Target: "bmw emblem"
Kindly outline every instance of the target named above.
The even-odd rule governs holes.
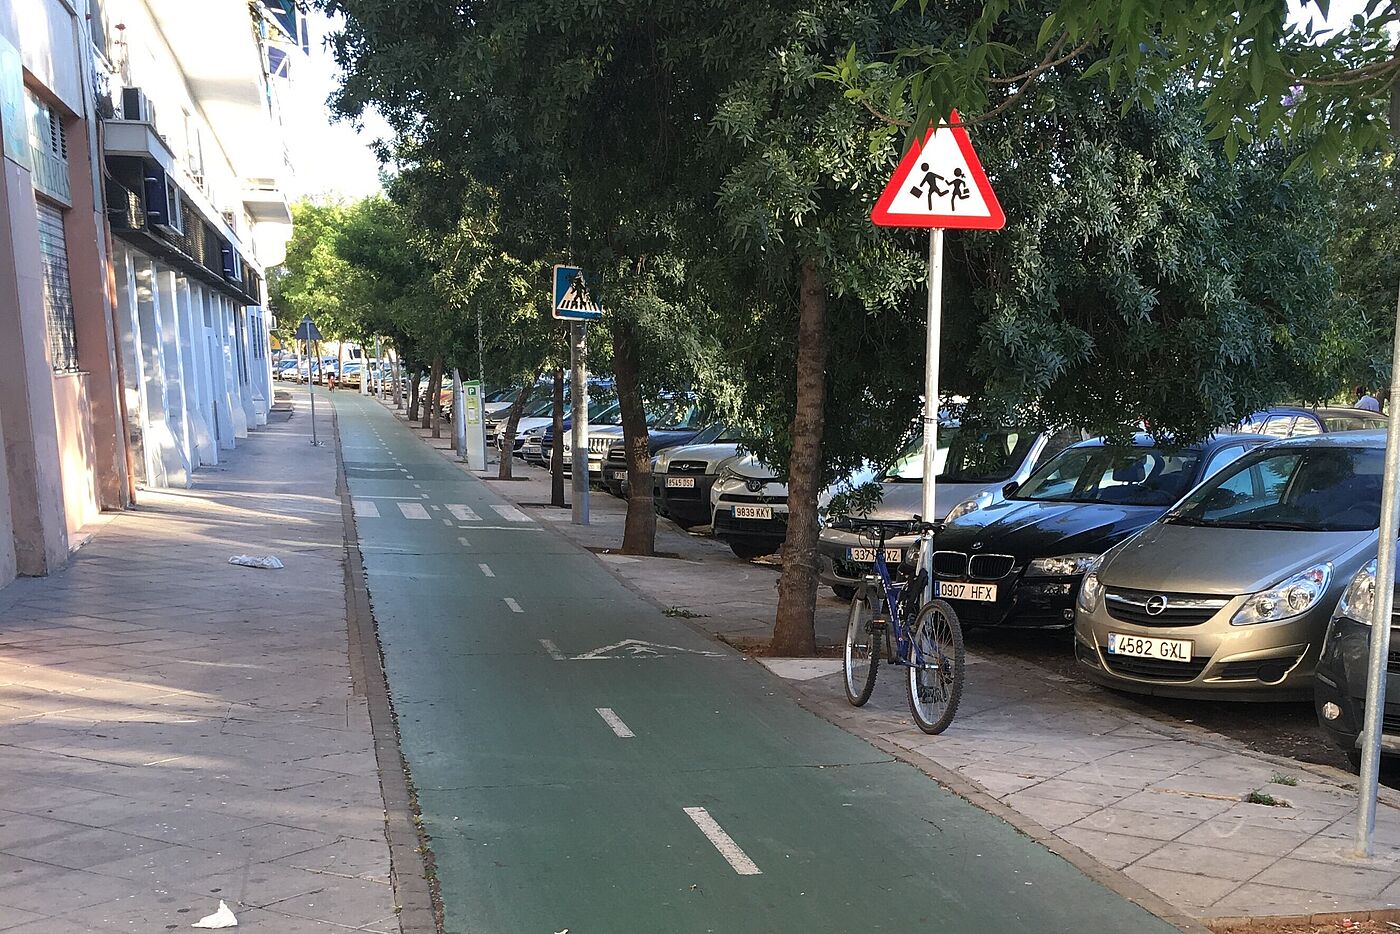
[[[748,491],[752,493],[759,493],[767,483],[764,481],[755,479],[751,479],[746,481],[745,485]]]
[[[1158,616],[1166,610],[1168,605],[1168,598],[1163,595],[1159,594],[1151,597],[1146,601],[1145,608],[1145,612],[1151,616]]]

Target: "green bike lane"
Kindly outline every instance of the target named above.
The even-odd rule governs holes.
[[[717,932],[906,931],[927,927],[945,931],[1162,932],[1175,930],[914,769],[800,708],[767,671],[662,613],[617,582],[594,557],[549,529],[536,509],[522,513],[421,442],[377,401],[347,394],[336,397],[341,442],[389,688],[435,862],[448,932]]]

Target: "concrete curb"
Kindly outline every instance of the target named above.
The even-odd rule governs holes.
[[[350,661],[355,693],[366,696],[386,817],[385,832],[391,855],[391,879],[399,912],[399,923],[401,934],[439,934],[443,931],[441,899],[433,880],[431,851],[420,830],[418,805],[400,747],[396,718],[390,701],[375,621],[369,603],[366,578],[359,547],[338,425],[338,411],[332,402],[332,432],[337,464],[337,493],[340,499],[344,535],[346,595]]]

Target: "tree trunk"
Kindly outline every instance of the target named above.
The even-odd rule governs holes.
[[[500,456],[498,479],[507,480],[512,479],[513,459],[512,453],[518,425],[523,409],[528,402],[538,379],[538,373],[532,381],[524,386],[511,405],[503,434],[504,442]]]
[[[628,466],[628,501],[621,552],[630,555],[654,555],[656,523],[648,429],[639,384],[639,358],[635,330],[631,322],[614,316],[611,327],[613,344],[614,372],[623,430],[623,440]]]
[[[563,367],[555,367],[553,377],[553,421],[551,502],[553,506],[561,507],[565,505],[563,466],[564,372]]]
[[[391,351],[393,362],[393,366],[390,374],[393,382],[392,390],[394,407],[396,411],[403,407],[402,388],[400,374],[402,369],[400,359],[397,351]]]
[[[416,421],[419,417],[421,398],[420,386],[421,374],[421,369],[417,364],[407,367],[407,372],[409,376],[409,401],[407,417],[410,422]]]
[[[437,411],[439,407],[440,385],[442,370],[442,360],[440,355],[433,355],[427,388],[427,397],[423,402],[424,408],[422,414],[421,429],[437,428]],[[436,430],[433,436],[438,436]]]
[[[826,293],[824,280],[810,258],[801,265],[796,365],[796,400],[791,430],[792,446],[788,469],[788,527],[782,552],[783,570],[779,581],[778,607],[769,654],[777,656],[807,656],[815,653],[815,603],[817,584],[818,500],[821,484],[826,355]]]

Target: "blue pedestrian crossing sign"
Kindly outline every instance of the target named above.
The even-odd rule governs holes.
[[[597,280],[579,268],[570,266],[556,265],[553,269],[553,318],[565,320],[593,320],[601,317],[603,310],[594,298],[593,286]]]

